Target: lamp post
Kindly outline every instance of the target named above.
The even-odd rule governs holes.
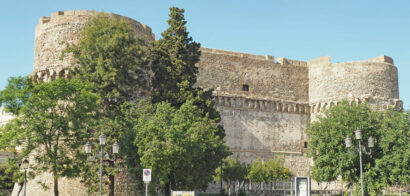
[[[356,141],[357,139],[358,141],[359,160],[360,166],[360,172],[361,190],[361,196],[364,196],[363,182],[363,178],[362,161],[362,151],[361,142],[362,136],[361,131],[358,127],[355,132]],[[364,147],[364,149],[367,154],[371,154],[371,150],[374,146],[374,139],[371,135],[368,139],[368,147],[370,148],[370,152],[368,153]],[[347,148],[350,148],[352,145],[352,140],[348,135],[345,140],[345,144]]]
[[[24,174],[24,196],[26,196],[26,179],[27,173],[26,175],[27,171],[28,167],[29,169],[29,162],[26,158],[22,163],[22,167],[23,167],[25,171]]]
[[[102,194],[102,188],[103,162],[105,156],[106,158],[106,159],[113,162],[116,160],[116,156],[114,155],[118,154],[119,150],[119,144],[116,142],[113,144],[112,149],[114,156],[115,157],[111,158],[110,157],[108,153],[103,151],[103,147],[105,144],[107,139],[104,133],[99,136],[100,152],[100,153],[95,154],[94,157],[89,157],[88,155],[92,154],[91,153],[91,147],[92,149],[90,142],[87,142],[85,145],[85,151],[87,155],[88,157],[86,158],[90,161],[93,161],[98,158],[100,159],[100,175],[99,194],[101,196]]]

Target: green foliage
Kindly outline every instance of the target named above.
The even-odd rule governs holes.
[[[8,159],[7,162],[8,163],[4,165],[0,165],[0,190],[3,189],[12,189],[15,182],[16,183],[22,183],[24,179],[24,173],[22,172],[20,172],[19,164],[17,164],[17,160],[15,159]]]
[[[132,125],[126,123],[123,119],[121,111],[121,105],[126,102],[135,102],[146,94],[149,85],[148,76],[149,67],[146,52],[147,48],[146,43],[136,37],[136,33],[128,20],[108,14],[99,14],[89,20],[86,27],[82,30],[78,44],[69,46],[65,52],[71,54],[76,61],[76,65],[72,73],[72,77],[93,84],[93,92],[97,93],[101,98],[101,102],[100,106],[101,117],[97,127],[93,131],[94,137],[98,137],[99,134],[104,133],[107,137],[107,145],[104,146],[104,150],[109,152],[113,143],[117,141],[127,128]],[[95,173],[98,173],[98,164],[92,163],[82,167],[84,182],[91,193],[97,189],[99,178]],[[114,184],[114,175],[117,171],[117,166],[111,162],[104,167],[104,175],[109,175],[109,183]],[[127,151],[128,145],[120,144],[121,148],[120,153],[125,155],[124,150]],[[135,160],[136,156],[127,153],[130,157]],[[97,149],[101,146],[96,145]]]
[[[266,161],[262,161],[259,157],[252,165],[249,171],[248,176],[249,180],[255,183],[268,182],[266,183],[275,182],[278,180],[287,180],[289,179],[291,174],[289,169],[284,167],[283,164],[283,159],[280,158],[270,159]]]
[[[259,183],[264,182],[265,178],[265,172],[263,167],[263,163],[261,159],[262,158],[258,158],[255,162],[253,162],[251,167],[249,171],[248,177],[251,182],[255,183]]]
[[[263,169],[265,173],[265,177],[264,181],[267,182],[275,182],[279,180],[284,180],[282,181],[289,180],[291,173],[289,169],[284,167],[283,159],[279,158],[274,158],[276,159],[270,159],[263,163]]]
[[[251,167],[249,165],[244,163],[240,163],[238,159],[233,159],[229,157],[225,158],[222,164],[222,179],[228,186],[232,186],[234,188],[231,190],[235,190],[235,186],[238,182],[240,187],[242,185],[246,182],[248,182],[248,171]],[[214,179],[216,181],[220,181],[221,177],[221,168],[220,166],[216,169]]]
[[[362,146],[368,146],[368,139],[371,135],[375,140],[375,146],[370,154],[362,152],[365,190],[367,194],[376,195],[380,193],[381,189],[385,186],[409,182],[409,130],[409,121],[406,115],[398,111],[390,110],[384,112],[372,110],[369,105],[343,102],[340,105],[332,107],[326,111],[323,117],[319,117],[318,121],[313,122],[307,131],[310,140],[308,156],[312,157],[314,161],[314,165],[311,174],[312,178],[319,182],[327,182],[335,180],[340,176],[345,181],[360,188],[360,177],[359,156],[357,152],[358,140],[355,139],[354,133],[357,128],[362,129],[362,138],[361,142]],[[346,136],[351,136],[353,144],[348,150],[345,146],[345,140]]]
[[[376,164],[374,169],[381,177],[381,183],[384,185],[405,185],[410,183],[410,122],[408,113],[403,113],[389,110],[384,112],[383,116],[383,120],[381,126],[381,130],[383,133],[378,141],[378,145],[380,148],[382,156],[381,158],[376,160]]]
[[[222,163],[222,180],[227,183],[236,182],[241,182],[246,180],[247,178],[248,167],[249,166],[244,163],[240,163],[238,159],[233,159],[229,157],[226,157]],[[221,177],[221,168],[219,167],[218,167],[215,172],[215,181],[219,181]]]
[[[185,190],[204,189],[211,180],[215,170],[219,165],[222,159],[228,155],[229,153],[223,139],[216,135],[218,129],[215,121],[207,117],[201,116],[197,107],[193,105],[191,100],[177,109],[173,107],[168,103],[160,103],[155,106],[146,103],[141,105],[138,109],[129,108],[136,113],[131,116],[139,118],[131,118],[135,126],[132,131],[136,134],[135,139],[135,144],[140,160],[141,167],[148,168],[152,168],[153,176],[153,184],[166,189],[181,190]]]
[[[154,42],[150,54],[152,61],[152,70],[154,74],[152,81],[153,88],[152,97],[152,103],[158,103],[164,101],[168,102],[173,106],[178,108],[188,100],[194,100],[194,104],[201,110],[204,117],[207,114],[218,122],[220,121],[219,113],[213,108],[212,93],[212,89],[205,91],[201,88],[193,87],[197,79],[198,69],[195,65],[199,60],[201,54],[200,49],[200,43],[194,42],[187,31],[186,24],[187,22],[184,17],[184,10],[171,6],[168,23],[170,27],[162,33],[162,38]],[[224,136],[224,132],[221,127],[218,135]]]
[[[154,90],[152,97],[153,102],[156,103],[167,100],[175,107],[180,107],[189,98],[194,97],[193,86],[196,81],[196,74],[198,74],[198,68],[194,65],[199,61],[200,53],[200,44],[192,41],[192,37],[188,37],[188,33],[186,27],[186,22],[183,14],[184,10],[174,7],[170,8],[170,19],[168,20],[169,28],[162,33],[162,38],[153,43],[153,47],[151,51],[153,64],[152,69],[155,74],[153,81]]]
[[[94,17],[89,19],[87,25],[80,34],[80,39],[78,44],[69,46],[64,53],[71,53],[76,61],[76,65],[72,73],[73,77],[91,83],[94,87],[94,91],[98,93],[102,99],[102,106],[105,112],[113,111],[118,112],[122,103],[126,101],[133,101],[141,96],[142,90],[147,88],[147,77],[148,63],[145,52],[146,48],[145,43],[137,38],[132,26],[126,19],[117,17],[110,14],[99,14]]]
[[[12,181],[12,176],[10,175],[10,171],[7,171],[8,168],[4,165],[1,165],[0,168],[0,190],[3,189],[12,189],[12,188],[14,184],[13,179]]]
[[[61,176],[72,177],[77,176],[80,168],[79,167],[84,159],[82,151],[85,140],[91,137],[89,130],[95,117],[99,100],[98,96],[92,93],[89,86],[78,80],[74,80],[56,79],[48,83],[43,83],[26,86],[21,86],[22,91],[28,92],[28,96],[24,104],[16,105],[19,111],[19,115],[4,126],[0,128],[0,148],[4,149],[19,146],[21,147],[21,154],[18,155],[17,160],[21,160],[30,156],[34,157],[34,162],[30,163],[30,167],[36,174],[44,172],[51,172],[56,182]],[[42,149],[43,153],[35,153],[37,149]],[[7,87],[4,91],[10,91]]]
[[[8,83],[5,89],[0,92],[0,106],[4,106],[6,112],[10,113],[14,115],[18,115],[20,112],[25,103],[28,99],[29,95],[28,88],[32,85],[31,80],[29,77],[12,77],[8,79]]]

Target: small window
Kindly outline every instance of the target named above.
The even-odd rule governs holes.
[[[242,91],[249,91],[249,85],[245,84],[242,86]]]
[[[304,143],[304,148],[308,148],[308,142],[306,140]]]

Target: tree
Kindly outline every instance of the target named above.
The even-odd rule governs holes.
[[[18,183],[20,187],[20,188],[17,195],[19,195],[20,192],[23,187],[24,177],[23,172],[20,171],[19,163],[18,165],[16,159],[8,159],[6,164],[0,166],[0,191],[2,190],[9,189],[13,189],[14,183]]]
[[[383,119],[381,127],[383,133],[378,141],[382,156],[381,158],[376,160],[373,174],[379,174],[378,183],[382,186],[392,186],[396,185],[401,187],[410,183],[410,126],[409,113],[398,112],[393,110],[388,110],[383,113]],[[369,177],[375,177],[374,175]]]
[[[193,99],[195,104],[202,110],[203,117],[207,114],[213,119],[220,122],[220,114],[213,108],[212,93],[212,89],[204,92],[202,88],[194,87],[197,80],[198,68],[195,66],[199,61],[201,53],[199,43],[193,41],[192,37],[190,37],[186,27],[187,22],[183,14],[185,10],[171,6],[168,23],[170,27],[162,33],[162,38],[154,42],[149,54],[152,61],[152,71],[154,74],[152,81],[153,90],[151,99],[153,103],[158,103],[163,101],[167,101],[173,106],[178,108],[188,100]],[[224,136],[224,131],[221,127],[218,135]]]
[[[251,183],[256,183],[257,188],[255,189],[257,192],[259,188],[260,190],[260,183],[264,182],[265,178],[265,172],[263,167],[263,163],[260,157],[254,162],[253,162],[248,174],[248,177]]]
[[[78,44],[74,45],[68,45],[62,56],[68,53],[73,55],[75,62],[74,68],[72,72],[73,77],[90,83],[95,87],[94,91],[98,93],[101,97],[101,108],[106,112],[120,113],[120,106],[126,101],[134,102],[144,96],[148,88],[148,62],[146,54],[146,43],[136,37],[136,33],[128,20],[109,14],[101,13],[89,19],[86,26],[80,33],[80,38]]]
[[[170,190],[183,190],[204,189],[211,180],[212,182],[212,177],[221,160],[229,154],[227,147],[223,139],[219,138],[216,134],[219,130],[215,121],[206,116],[205,118],[201,116],[197,106],[193,105],[193,101],[189,101],[177,109],[172,107],[170,103],[162,102],[154,106],[147,103],[141,105],[139,109],[133,110],[138,113],[132,116],[138,116],[134,121],[135,144],[140,160],[141,166],[145,168],[152,168],[153,176],[153,184],[164,189],[165,195],[170,195]]]
[[[260,157],[254,162],[253,162],[248,174],[248,178],[252,183],[256,183],[257,188],[256,191],[261,188],[260,183],[264,182],[270,184],[270,190],[272,190],[272,184],[279,180],[288,180],[290,177],[291,173],[289,169],[284,167],[282,158],[278,157],[274,159],[270,159],[266,161],[262,161]]]
[[[263,163],[263,169],[265,174],[264,179],[265,182],[270,184],[270,190],[272,190],[272,185],[279,180],[289,180],[291,173],[289,169],[284,167],[283,159],[279,158],[274,158],[276,159],[270,159]]]
[[[362,146],[367,146],[368,139],[371,135],[375,140],[375,146],[370,153],[362,153],[366,192],[373,195],[379,194],[382,188],[397,181],[399,178],[405,182],[408,177],[409,164],[407,159],[400,156],[408,154],[409,129],[408,128],[409,124],[400,112],[392,110],[384,112],[372,110],[368,104],[362,104],[343,102],[337,106],[334,106],[325,112],[324,116],[319,118],[318,121],[312,123],[307,132],[310,139],[308,155],[313,158],[314,164],[311,175],[313,179],[319,182],[327,182],[335,180],[340,176],[350,185],[359,183],[360,178],[359,159],[356,147],[358,141],[353,139],[353,144],[350,149],[346,148],[345,143],[346,136],[353,138],[355,130],[358,128],[362,130]],[[389,165],[388,171],[384,167]]]
[[[30,89],[32,85],[32,82],[26,78],[21,76],[19,77],[12,77],[8,79],[8,83],[5,89],[0,92],[0,104],[5,107],[5,111],[14,115],[19,115],[19,113],[28,99],[29,95],[30,95],[28,89]]]
[[[248,171],[249,167],[247,164],[239,162],[238,158],[234,159],[233,159],[229,157],[225,158],[222,164],[222,179],[229,187],[232,187],[234,193],[236,189],[236,186],[235,188],[236,183],[239,183],[239,189],[243,186],[248,179],[247,177],[248,175]],[[215,175],[214,180],[218,182],[221,178],[221,168],[219,167],[215,170]]]
[[[0,128],[0,148],[4,149],[19,146],[21,147],[21,153],[17,158],[19,161],[30,156],[35,160],[30,165],[32,170],[37,174],[45,172],[52,172],[54,183],[54,195],[58,195],[58,179],[63,176],[70,177],[77,176],[80,169],[79,167],[84,159],[84,153],[82,153],[83,145],[86,139],[90,137],[89,130],[97,111],[99,100],[98,96],[92,93],[89,86],[77,80],[57,79],[48,83],[44,83],[22,86],[19,89],[27,93],[27,97],[22,104],[14,105],[16,107],[13,111],[19,111],[15,119],[8,122],[4,127]],[[28,84],[31,79],[26,77],[24,81],[12,79],[8,81]],[[9,84],[3,92],[7,92],[11,90],[7,87],[14,87],[14,84]]]
[[[77,45],[69,45],[65,53],[72,54],[75,60],[75,65],[71,77],[91,83],[94,87],[93,92],[97,93],[101,98],[100,110],[102,115],[100,123],[95,132],[95,136],[104,133],[107,137],[107,145],[103,148],[108,151],[112,144],[120,138],[124,131],[121,109],[121,105],[126,102],[136,102],[149,94],[149,64],[146,53],[147,47],[147,43],[137,38],[136,33],[128,20],[109,14],[98,14],[94,17],[90,18],[86,26],[80,33],[80,39]],[[95,190],[98,179],[93,177],[92,173],[98,170],[98,165],[93,164],[84,169],[83,179],[91,191]],[[116,172],[116,168],[114,162],[108,162],[108,165],[104,167],[104,175],[109,175],[110,195],[114,195],[114,176]],[[127,144],[120,144],[121,146],[127,148]],[[124,154],[122,148],[119,153]]]

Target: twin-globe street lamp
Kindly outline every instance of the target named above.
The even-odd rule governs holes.
[[[360,170],[361,188],[361,196],[364,196],[363,183],[362,164],[362,150],[363,150],[368,154],[372,153],[371,152],[371,150],[374,146],[374,139],[371,135],[368,139],[368,147],[370,148],[370,152],[367,152],[364,146],[362,149],[361,144],[360,140],[362,139],[362,137],[361,130],[357,128],[357,129],[355,132],[356,139],[358,140],[358,147],[360,163]],[[352,140],[350,136],[347,136],[345,140],[345,144],[347,148],[350,148],[352,145]]]
[[[91,153],[91,149],[92,147],[89,141],[85,144],[85,151],[87,155],[87,159],[90,161],[94,161],[96,158],[100,158],[100,176],[99,195],[101,196],[102,194],[102,177],[103,161],[104,157],[105,159],[113,162],[116,160],[116,156],[114,155],[118,154],[119,150],[119,144],[116,142],[113,144],[112,149],[114,156],[113,158],[110,158],[108,152],[103,152],[103,146],[104,146],[106,142],[106,138],[105,134],[101,134],[99,137],[100,151],[101,152],[94,155],[96,156],[92,157],[88,157]]]
[[[22,163],[23,164],[21,164],[24,170],[25,170],[24,175],[24,196],[26,196],[26,176],[27,170],[29,167],[29,162],[26,158]]]

